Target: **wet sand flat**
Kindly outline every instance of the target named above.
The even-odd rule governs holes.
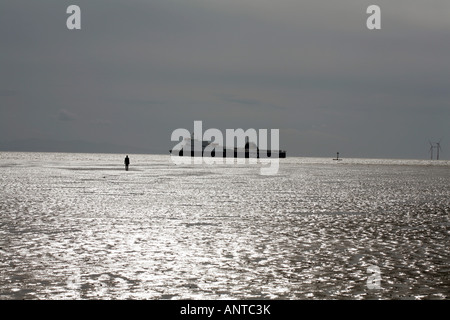
[[[450,162],[436,161],[346,159],[337,163],[330,159],[300,158],[281,159],[279,173],[273,176],[261,176],[259,165],[174,165],[166,155],[130,155],[131,163],[129,172],[124,171],[123,155],[103,154],[12,153],[0,152],[0,299],[448,299],[450,295],[450,258],[449,254],[450,206]],[[368,288],[371,266],[379,269],[379,288]]]

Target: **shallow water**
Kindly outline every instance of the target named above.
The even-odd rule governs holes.
[[[321,158],[281,158],[279,173],[273,176],[261,176],[260,165],[174,165],[166,155],[131,155],[130,172],[123,169],[123,155],[102,154],[11,153],[1,152],[0,160],[0,299],[450,299],[450,258],[449,254],[450,216],[450,161],[382,160],[349,159],[339,162]],[[368,285],[374,267],[380,271],[376,288]]]

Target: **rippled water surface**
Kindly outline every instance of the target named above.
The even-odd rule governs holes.
[[[450,299],[450,258],[449,254],[450,218],[450,161],[422,161],[345,159],[339,163],[330,159],[282,158],[277,176],[260,175],[260,165],[178,165],[172,163],[169,156],[131,155],[130,172],[123,169],[123,155],[101,154],[14,153],[2,152],[0,159],[0,299]],[[372,268],[379,270],[379,274],[369,272]]]

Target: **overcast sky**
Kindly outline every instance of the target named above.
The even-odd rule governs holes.
[[[441,159],[450,159],[450,0],[339,0],[137,0],[41,1],[1,0],[0,8],[0,141],[32,138],[87,141],[126,144],[166,152],[177,143],[169,141],[172,131],[178,128],[193,130],[193,120],[202,120],[204,128],[280,129],[280,148],[288,150],[288,156],[333,156],[339,150],[342,157],[412,158],[429,159],[429,140],[436,142],[442,139]],[[68,30],[66,9],[71,3],[81,7],[81,30]],[[366,8],[372,4],[381,6],[381,30],[368,30]]]

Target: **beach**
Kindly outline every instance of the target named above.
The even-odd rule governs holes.
[[[169,155],[130,155],[130,169],[125,171],[122,154],[44,153],[0,152],[0,299],[350,299],[450,299],[450,257],[449,253],[450,207],[450,161],[367,159],[346,159],[289,157],[280,161],[278,174],[270,176],[260,175],[260,164],[175,165]],[[375,286],[371,286],[371,270],[378,270]]]

